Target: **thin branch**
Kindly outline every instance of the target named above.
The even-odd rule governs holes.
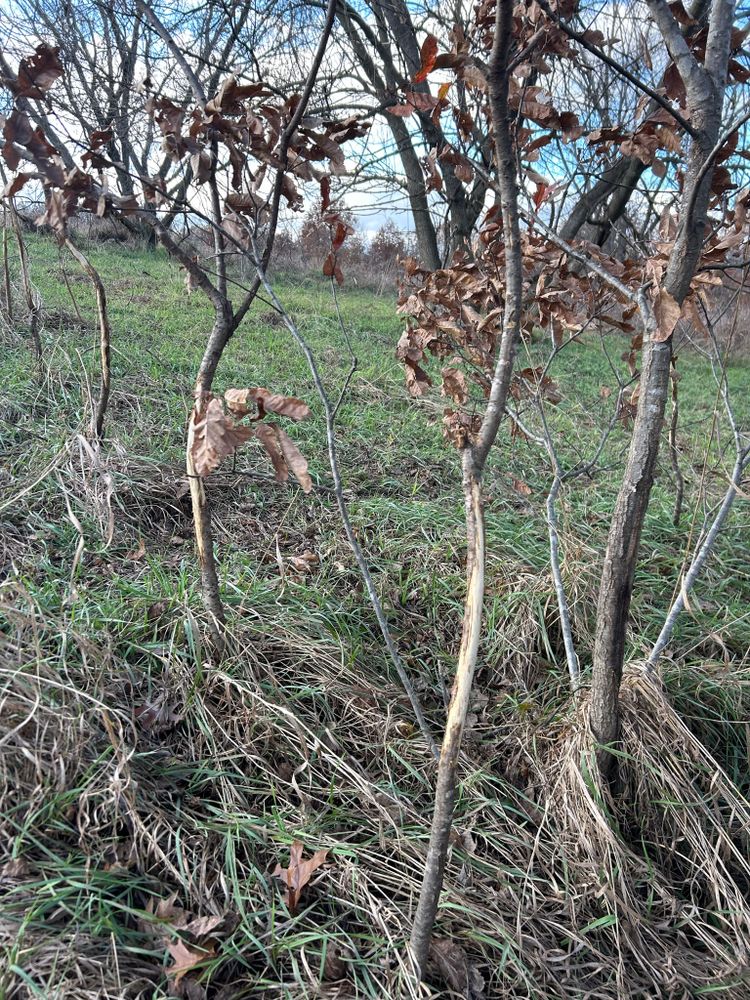
[[[695,130],[691,125],[662,95],[655,91],[633,74],[624,66],[609,56],[587,39],[585,33],[578,32],[566,24],[551,8],[546,0],[537,0],[538,4],[561,30],[602,62],[608,66],[669,113],[682,128],[691,136],[696,136]]]
[[[314,355],[308,343],[279,299],[265,272],[256,246],[252,240],[254,262],[258,276],[273,306],[304,355],[324,411],[329,460],[334,486],[334,493],[344,529],[364,583],[388,653],[410,703],[420,729],[434,757],[439,759],[439,753],[413,686],[393,640],[383,607],[379,597],[362,549],[352,525],[344,493],[338,458],[334,424],[336,411],[323,384]]]
[[[170,51],[186,78],[196,100],[201,106],[206,104],[206,94],[198,78],[187,61],[183,52],[177,44],[171,34],[148,4],[141,0],[136,0],[136,10],[145,17]]]
[[[750,449],[746,449],[737,456],[730,479],[730,484],[726,491],[719,510],[696,553],[690,566],[684,576],[679,593],[668,613],[663,626],[646,663],[646,671],[653,672],[662,653],[670,641],[676,621],[686,606],[687,596],[701,572],[706,561],[712,551],[741,486],[744,470],[750,462]]]
[[[29,317],[30,332],[37,359],[40,363],[42,356],[42,346],[39,332],[40,320],[40,304],[35,298],[30,275],[28,256],[18,213],[15,206],[12,196],[9,200],[10,213],[14,228],[19,255],[21,278],[23,290]]]
[[[88,276],[95,290],[100,337],[101,383],[99,397],[92,418],[92,435],[101,443],[104,439],[104,425],[111,388],[111,335],[105,290],[101,277],[86,255],[75,246],[70,239],[66,237],[65,244],[71,254]]]

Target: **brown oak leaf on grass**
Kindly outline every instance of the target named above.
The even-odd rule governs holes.
[[[217,915],[212,914],[197,918],[175,903],[178,896],[174,894],[168,898],[155,901],[150,899],[145,908],[150,917],[147,921],[141,921],[141,927],[150,936],[161,943],[172,960],[166,971],[171,983],[177,988],[183,978],[200,964],[217,954],[219,939],[233,931],[237,924],[237,917],[232,914]],[[198,985],[193,982],[193,989]]]
[[[295,913],[298,905],[301,893],[308,884],[314,872],[324,864],[327,858],[328,850],[324,849],[316,851],[311,858],[303,859],[304,846],[301,841],[294,841],[290,849],[290,858],[289,865],[284,869],[279,862],[274,870],[273,876],[281,879],[285,885],[285,901],[291,914]]]

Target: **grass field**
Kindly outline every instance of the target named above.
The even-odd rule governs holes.
[[[317,486],[311,495],[275,483],[261,449],[249,445],[208,481],[232,643],[220,668],[207,662],[183,457],[184,429],[211,312],[162,253],[92,246],[89,251],[108,288],[113,336],[113,393],[105,448],[95,453],[84,442],[98,362],[90,285],[53,243],[34,235],[28,236],[33,278],[44,306],[43,365],[35,363],[22,321],[6,332],[0,366],[0,712],[0,945],[0,998],[416,997],[403,960],[429,822],[433,766],[384,649],[335,512],[322,416],[304,360],[267,303],[258,302],[222,359],[216,389],[260,385],[308,400],[314,417],[294,430]],[[539,447],[503,431],[488,472],[489,579],[485,629],[439,933],[453,947],[454,981],[442,966],[432,970],[430,997],[747,997],[747,957],[731,953],[748,928],[736,844],[743,844],[750,696],[750,566],[746,506],[740,501],[677,630],[663,671],[669,694],[690,733],[671,718],[649,729],[637,679],[629,689],[627,754],[645,766],[614,842],[590,843],[568,821],[569,801],[554,781],[570,764],[571,707],[549,566],[544,500],[552,476]],[[347,500],[401,652],[437,735],[457,649],[463,592],[463,517],[458,459],[441,438],[441,398],[409,399],[394,351],[402,326],[391,299],[346,287],[340,306],[360,363],[337,427]],[[643,657],[656,636],[704,517],[724,491],[733,455],[715,384],[703,358],[681,351],[679,447],[687,494],[680,527],[672,525],[674,488],[665,449],[646,526],[635,593],[629,659]],[[583,667],[590,656],[598,570],[629,432],[618,425],[602,454],[599,471],[566,487],[559,504],[563,564]],[[565,463],[590,456],[611,412],[614,377],[598,339],[563,350],[554,369],[564,399],[551,415]],[[350,361],[328,287],[322,280],[280,277],[277,291],[311,343],[333,393],[346,377]],[[330,853],[291,913],[274,866],[286,866],[292,841]],[[663,781],[666,766],[697,770],[688,792],[706,806],[683,836],[685,802]],[[750,364],[736,361],[727,372],[739,419],[750,427]],[[711,813],[730,830],[719,876],[701,855],[715,834]],[[625,377],[624,341],[611,336],[603,344]],[[719,788],[696,737],[729,776]],[[542,357],[542,342],[525,346],[530,364]],[[672,739],[660,762],[658,740]]]

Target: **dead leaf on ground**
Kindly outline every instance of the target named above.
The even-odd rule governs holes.
[[[289,567],[296,573],[302,575],[310,574],[320,564],[320,560],[317,554],[311,551],[307,551],[298,556],[289,557],[287,560]]]
[[[11,858],[0,870],[0,880],[7,879],[17,879],[27,875],[29,871],[28,864],[24,858]]]
[[[173,709],[167,694],[162,692],[152,699],[134,707],[133,714],[135,719],[144,731],[157,733],[169,730],[183,718],[181,714]]]
[[[177,984],[181,978],[193,969],[196,965],[215,955],[215,950],[212,946],[207,949],[189,948],[182,939],[167,942],[167,948],[172,958],[173,964],[167,968],[167,975]]]
[[[322,977],[323,981],[329,982],[340,980],[346,977],[348,967],[347,960],[351,958],[351,953],[343,946],[337,942],[328,942],[326,949]]]
[[[283,868],[278,863],[272,874],[284,881],[286,887],[285,892],[285,901],[291,913],[295,913],[302,891],[308,884],[315,871],[325,863],[328,853],[326,849],[316,851],[310,859],[303,859],[304,846],[301,841],[294,841],[290,849],[290,860],[287,868]]]
[[[141,537],[136,548],[125,555],[125,559],[132,561],[139,561],[145,557],[146,549],[144,540]]]
[[[467,1000],[484,1000],[485,994],[484,990],[485,984],[483,977],[471,962],[462,946],[449,938],[433,938],[430,948],[430,955],[447,984],[454,990]]]

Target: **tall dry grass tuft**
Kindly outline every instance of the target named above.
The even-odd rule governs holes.
[[[647,996],[683,997],[723,989],[738,997],[750,995],[749,965],[750,915],[748,841],[750,806],[715,760],[675,712],[663,690],[640,669],[631,667],[624,677],[621,696],[623,726],[620,753],[622,787],[616,804],[603,800],[593,774],[586,700],[542,763],[542,776],[549,789],[549,812],[560,834],[559,848],[572,867],[571,883],[598,887],[602,921],[610,920],[616,948],[614,968],[618,996],[635,996],[633,981],[652,984]]]

